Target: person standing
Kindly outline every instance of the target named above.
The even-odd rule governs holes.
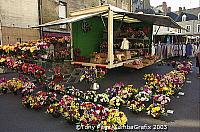
[[[199,45],[197,50],[195,54],[196,58],[196,67],[198,67],[199,69],[198,78],[200,78],[200,49],[200,45]]]

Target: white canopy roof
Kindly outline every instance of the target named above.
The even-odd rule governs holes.
[[[163,16],[146,14],[140,14],[129,12],[127,11],[111,5],[104,5],[106,6],[91,7],[93,8],[79,10],[79,11],[72,12],[70,15],[71,17],[50,22],[36,26],[34,27],[44,27],[58,25],[75,22],[78,21],[95,16],[102,14],[102,16],[107,17],[108,17],[108,11],[111,10],[114,12],[113,20],[114,19],[122,20],[123,16],[124,16],[125,20],[123,21],[132,23],[135,22],[141,22],[141,21],[155,25],[168,27],[177,28],[183,28],[174,21],[174,20],[167,16]]]

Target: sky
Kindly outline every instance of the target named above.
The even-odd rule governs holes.
[[[174,11],[178,11],[179,7],[186,7],[186,9],[198,7],[200,7],[200,0],[150,0],[151,7],[152,6],[154,6],[155,7],[162,4],[162,2],[165,2],[163,1],[167,2],[168,7],[171,6],[173,12]]]

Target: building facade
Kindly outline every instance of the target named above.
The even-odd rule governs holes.
[[[52,21],[65,18],[69,16],[70,12],[86,8],[107,4],[111,4],[118,7],[129,11],[133,11],[133,0],[0,0],[0,44],[12,44],[18,42],[25,42],[31,40],[36,40],[42,37],[62,37],[68,35],[70,30],[69,25],[63,25],[50,27],[46,27],[39,29],[30,28],[33,26],[46,23]]]
[[[168,10],[168,13],[166,15],[170,17],[174,20],[181,26],[183,27],[184,29],[176,29],[171,28],[167,27],[162,27],[154,26],[154,30],[153,35],[154,33],[155,37],[161,35],[172,35],[185,36],[183,37],[189,36],[191,36],[187,38],[196,38],[196,39],[200,38],[200,7],[196,8],[188,9],[180,7],[179,10],[179,11],[174,12],[170,12],[170,10]]]
[[[30,28],[31,26],[40,24],[39,23],[38,14],[38,0],[0,0],[0,43],[3,44],[13,44],[17,42],[17,41],[24,42],[31,40],[36,40],[40,37],[38,29],[34,29]]]

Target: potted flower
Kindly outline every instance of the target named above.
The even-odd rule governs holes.
[[[111,98],[109,104],[111,106],[115,108],[120,109],[121,106],[125,104],[125,101],[118,96]]]
[[[146,110],[147,110],[147,114],[153,116],[155,118],[161,118],[159,117],[166,114],[165,108],[161,105],[157,103],[154,103],[150,105]]]

